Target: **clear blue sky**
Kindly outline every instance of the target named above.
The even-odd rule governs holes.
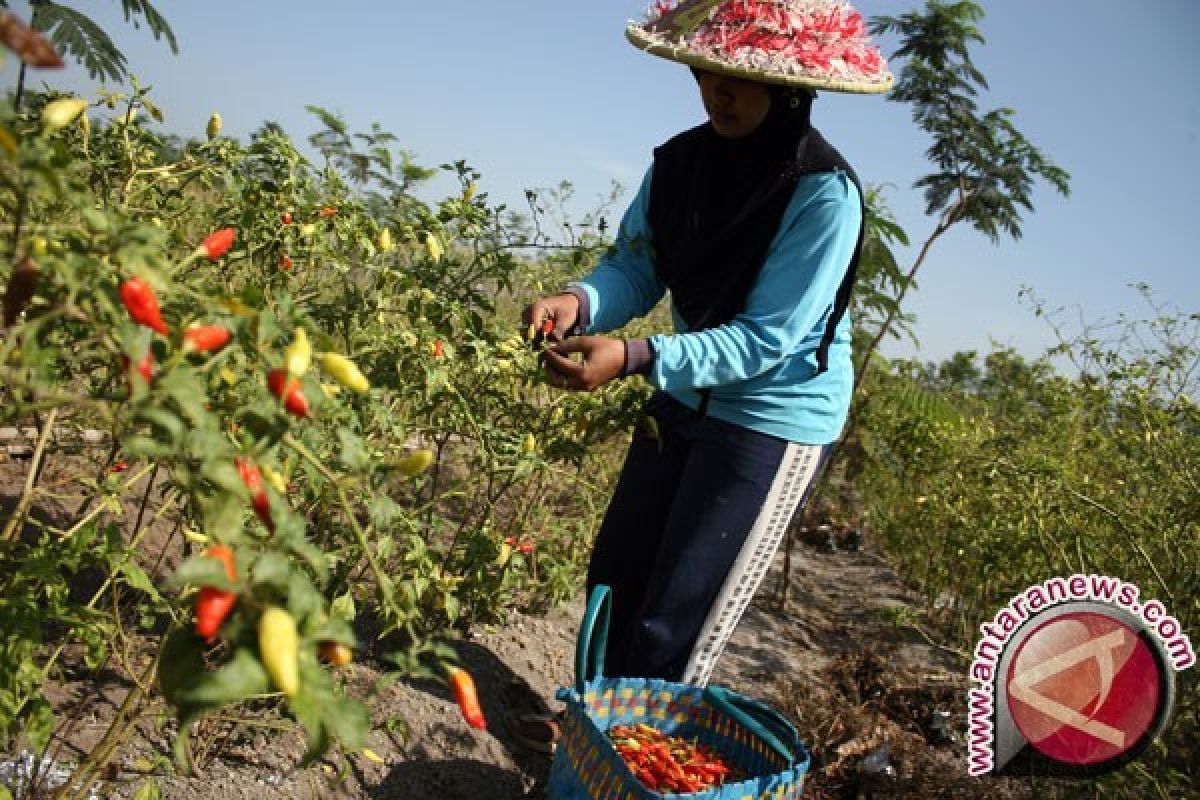
[[[229,134],[242,137],[266,119],[278,121],[298,140],[317,128],[303,106],[314,103],[339,113],[357,130],[378,121],[426,166],[464,158],[484,172],[483,189],[519,208],[524,189],[571,181],[584,201],[603,194],[612,179],[635,186],[658,142],[703,120],[694,86],[685,68],[639,53],[621,35],[626,20],[642,13],[641,0],[420,3],[250,0],[155,1],[179,37],[180,55],[123,22],[118,2],[74,2],[102,23],[127,55],[131,71],[151,85],[171,131],[199,136],[211,111],[221,111]],[[985,0],[984,45],[975,56],[992,87],[980,107],[1012,106],[1019,129],[1073,176],[1069,199],[1040,186],[1022,240],[994,246],[974,231],[959,229],[936,245],[907,306],[918,315],[919,357],[937,360],[959,349],[987,350],[991,339],[1033,354],[1050,341],[1048,330],[1017,302],[1018,286],[1029,285],[1054,304],[1080,308],[1088,319],[1144,310],[1128,284],[1144,280],[1179,311],[1200,311],[1197,253],[1200,239],[1200,3],[1195,0],[1003,0]],[[912,182],[926,172],[924,137],[912,125],[906,108],[879,98],[824,93],[814,109],[814,121],[851,161],[866,182],[889,185],[889,201],[916,244],[933,228]],[[74,64],[63,74],[38,73],[37,80],[86,92],[95,88]],[[860,0],[863,14],[902,13],[918,6],[917,0]],[[889,354],[913,354],[909,345],[892,345]],[[27,6],[17,1],[12,9],[28,18]],[[12,84],[11,63],[0,76]]]

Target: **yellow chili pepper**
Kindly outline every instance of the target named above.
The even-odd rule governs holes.
[[[310,367],[312,359],[312,348],[306,333],[303,328],[297,328],[292,342],[285,350],[285,366],[289,374],[296,377],[304,375]]]
[[[379,231],[378,242],[379,250],[383,253],[391,252],[395,246],[390,229],[384,228]]]
[[[366,393],[370,387],[369,382],[352,360],[335,353],[326,353],[321,356],[321,368],[345,388],[358,393]]]
[[[445,253],[442,245],[436,234],[429,232],[425,232],[424,243],[427,257],[432,261],[440,261]]]
[[[287,494],[288,487],[287,482],[280,473],[270,467],[265,465],[260,465],[260,471],[263,477],[281,494]]]
[[[264,611],[258,623],[258,635],[260,654],[264,666],[273,684],[287,696],[292,697],[299,689],[298,634],[295,620],[285,609],[272,607]]]
[[[74,97],[58,99],[46,104],[42,111],[41,119],[44,131],[51,134],[73,123],[87,108],[89,104],[87,100],[81,98]]]
[[[429,467],[434,462],[434,455],[432,451],[427,449],[422,449],[413,452],[396,462],[396,468],[403,474],[409,477],[413,477],[419,474]]]
[[[214,112],[211,116],[206,127],[206,133],[207,137],[210,141],[217,138],[222,128],[222,120],[221,116],[218,112]]]

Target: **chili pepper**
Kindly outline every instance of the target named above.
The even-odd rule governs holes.
[[[444,250],[440,240],[433,232],[425,232],[424,237],[424,244],[427,257],[430,261],[436,262],[441,260],[444,254]]]
[[[353,650],[342,643],[329,641],[319,643],[319,657],[324,661],[335,667],[343,667],[353,662]]]
[[[211,642],[224,622],[232,611],[238,598],[236,592],[210,587],[202,587],[197,595],[195,607],[196,619],[196,632],[207,642]],[[236,574],[233,551],[225,545],[214,545],[205,552],[205,557],[216,559],[224,565],[226,575],[231,581],[236,580]]]
[[[278,264],[279,268],[285,271],[291,271],[293,268],[293,260],[287,255],[285,254],[280,257]]]
[[[457,703],[465,719],[470,726],[479,729],[487,729],[487,724],[484,715],[479,705],[476,689],[473,679],[469,673],[459,667],[447,667],[448,681],[453,691]]]
[[[537,449],[537,440],[533,433],[527,433],[522,441],[521,450],[524,455],[531,455],[535,453]]]
[[[286,226],[292,225],[293,221],[293,217],[291,213],[286,211],[281,214],[281,223]]]
[[[289,374],[295,377],[301,377],[308,371],[312,360],[312,348],[304,328],[296,328],[292,343],[285,349],[285,366]]]
[[[432,347],[433,355],[435,359],[440,359],[444,358],[444,347],[442,342],[440,339],[434,341]]]
[[[7,327],[13,324],[28,305],[34,294],[39,280],[40,272],[36,263],[29,257],[25,257],[14,269],[9,279],[3,301],[3,325]]]
[[[73,123],[87,108],[89,104],[87,100],[73,97],[55,100],[48,103],[42,108],[41,120],[44,131],[51,134]]]
[[[735,776],[724,760],[709,748],[676,736],[671,736],[643,723],[632,726],[617,725],[610,729],[609,734],[615,748],[637,779],[647,787],[655,791],[684,793],[701,791],[721,785]]]
[[[26,25],[10,12],[0,13],[0,43],[14,51],[19,59],[27,66],[42,68],[57,68],[65,65],[50,40],[30,26]]]
[[[208,235],[203,241],[198,252],[206,257],[211,261],[215,261],[225,255],[231,248],[236,238],[236,229],[228,227],[216,231]]]
[[[423,449],[414,451],[396,462],[395,466],[402,474],[408,477],[413,477],[419,474],[429,467],[434,462],[434,455],[432,451],[427,449]]]
[[[147,348],[146,352],[139,361],[133,374],[140,376],[146,384],[152,383],[154,375],[155,360],[152,349]],[[128,371],[131,362],[127,356],[121,355],[121,362],[124,368]]]
[[[164,336],[168,334],[168,329],[162,318],[158,299],[153,289],[142,279],[134,277],[126,280],[119,286],[119,293],[123,304],[134,321],[139,324],[150,328]]]
[[[295,378],[288,375],[286,370],[277,368],[268,373],[268,387],[271,392],[282,401],[286,410],[293,415],[302,418],[308,418],[310,409],[307,399],[301,390],[299,381]]]
[[[275,470],[265,465],[260,468],[263,478],[281,494],[288,494],[288,486],[286,480]]]
[[[206,128],[206,134],[209,141],[214,140],[219,134],[222,128],[222,120],[221,116],[218,112],[214,112],[209,119]]]
[[[555,320],[552,318],[547,318],[542,322],[541,329],[542,336],[547,336],[554,332],[555,326]]]
[[[127,462],[123,460],[115,462],[109,469],[110,474],[119,474],[128,470],[129,466]]]
[[[379,250],[383,253],[390,253],[395,247],[390,229],[386,228],[382,228],[379,233],[378,240],[378,244]]]
[[[184,346],[185,351],[192,352],[213,352],[221,349],[231,340],[232,334],[228,329],[221,326],[211,325],[194,325],[185,330],[183,334]]]
[[[532,554],[534,547],[533,543],[529,542],[521,542],[517,548],[518,552],[524,555],[528,555]]]
[[[258,466],[248,459],[240,457],[234,461],[243,483],[251,496],[252,506],[258,517],[269,530],[274,531],[274,525],[270,513],[269,498],[264,487],[262,474]]]
[[[305,238],[310,238],[316,234],[317,228],[315,224],[311,223],[307,223],[300,226],[299,231],[300,235]]]
[[[330,218],[336,216],[338,213],[338,208],[330,206],[326,206],[318,209],[318,216],[321,218]]]
[[[326,353],[321,356],[321,368],[346,388],[358,393],[366,393],[370,387],[368,380],[351,360],[343,356],[332,353]]]
[[[263,612],[257,627],[260,656],[267,672],[274,686],[290,698],[299,690],[299,672],[298,653],[299,637],[295,620],[286,610],[276,607],[270,607]]]

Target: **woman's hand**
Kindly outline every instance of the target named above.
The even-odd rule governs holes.
[[[537,299],[523,311],[522,320],[527,327],[533,325],[539,332],[544,322],[548,319],[553,321],[553,330],[547,336],[553,341],[563,340],[565,332],[576,326],[579,310],[579,299],[572,294],[563,293]]]
[[[625,358],[625,344],[623,340],[599,336],[583,336],[572,338],[545,350],[542,355],[546,365],[550,385],[558,388],[580,391],[592,391],[621,376],[624,370]],[[572,353],[580,353],[584,357],[579,364],[567,356]]]

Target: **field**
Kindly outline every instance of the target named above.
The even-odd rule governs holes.
[[[5,249],[0,347],[0,797],[539,797],[549,761],[518,747],[501,723],[508,709],[553,704],[554,688],[568,684],[588,548],[650,386],[636,378],[589,393],[561,393],[544,384],[534,335],[518,322],[525,303],[588,271],[612,242],[615,207],[568,219],[556,192],[531,193],[520,214],[489,199],[485,177],[464,162],[422,168],[384,131],[352,132],[334,113],[313,109],[323,127],[307,156],[277,125],[265,124],[244,142],[222,135],[219,115],[192,137],[166,134],[151,94],[133,82],[131,90],[88,98],[28,92],[0,106],[0,228]],[[1119,575],[1168,605],[1183,631],[1200,631],[1200,409],[1200,316],[1160,305],[1145,286],[1146,317],[1071,328],[1032,294],[1030,315],[1052,326],[1061,344],[1038,359],[1003,349],[927,364],[882,359],[876,344],[905,321],[900,305],[921,261],[902,271],[890,248],[908,239],[873,189],[855,318],[861,376],[850,423],[832,466],[734,641],[717,679],[774,703],[805,730],[816,758],[807,797],[1184,797],[1194,792],[1197,724],[1194,671],[1181,672],[1174,724],[1139,762],[1087,785],[1039,779],[966,779],[966,671],[980,624],[1024,587],[1058,574]],[[951,225],[966,221],[995,239],[1023,204],[1019,196],[997,210],[958,193],[922,253]],[[488,728],[470,728],[449,687],[472,678]],[[1067,177],[1034,151],[1021,169],[1063,188]],[[415,191],[438,171],[454,178],[455,190],[433,203]],[[662,308],[631,332],[664,329]]]

